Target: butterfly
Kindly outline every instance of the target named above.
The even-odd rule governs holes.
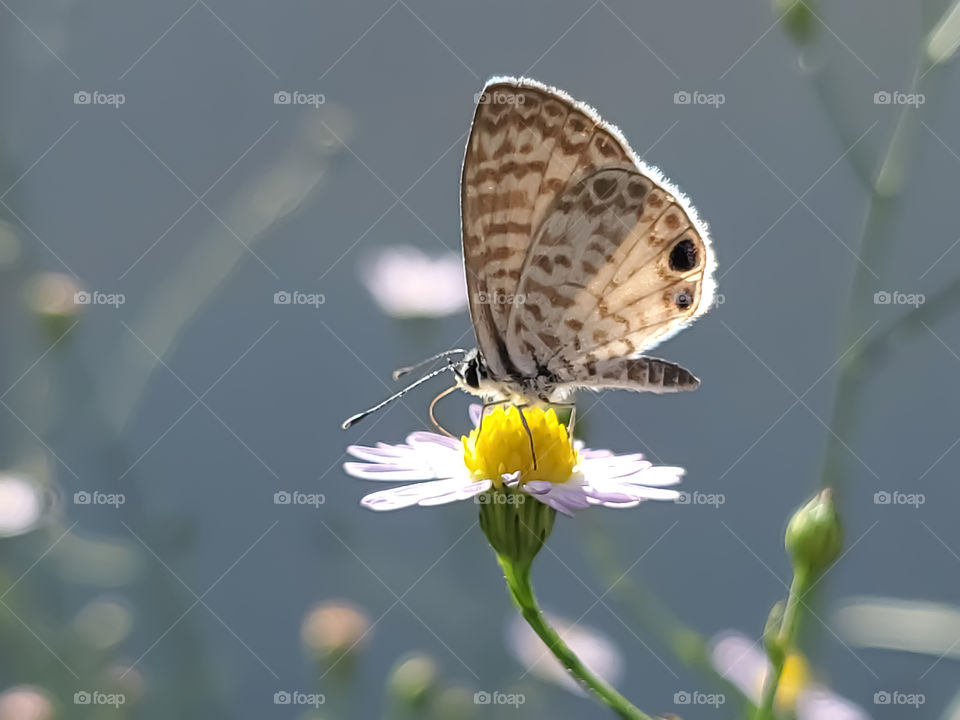
[[[643,354],[709,310],[715,297],[715,258],[707,228],[685,196],[655,168],[642,162],[616,127],[602,120],[595,110],[555,88],[525,78],[495,77],[480,92],[466,149],[461,182],[462,243],[470,312],[477,342],[476,350],[449,350],[395,373],[395,377],[444,357],[448,362],[383,402],[345,421],[344,429],[441,372],[452,371],[459,388],[493,402],[557,404],[567,401],[577,389],[618,389],[664,393],[697,389],[700,380],[680,365]]]

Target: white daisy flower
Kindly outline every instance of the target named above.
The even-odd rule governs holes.
[[[462,258],[452,253],[434,258],[426,255],[415,247],[402,245],[380,250],[361,266],[361,278],[369,291],[383,311],[390,316],[402,318],[423,317],[440,317],[457,313],[464,309],[467,303],[467,293]]]
[[[429,432],[413,432],[404,444],[394,445],[379,443],[374,447],[350,446],[347,453],[364,462],[346,462],[344,470],[353,477],[383,481],[422,481],[372,493],[362,499],[361,504],[373,510],[392,510],[416,505],[429,506],[474,498],[490,490],[504,487],[521,490],[527,495],[564,514],[594,505],[618,508],[633,507],[646,500],[677,500],[679,492],[665,488],[679,483],[685,471],[679,467],[655,466],[638,454],[617,455],[608,450],[589,450],[580,441],[572,442],[564,425],[560,424],[553,409],[525,408],[523,412],[529,436],[517,408],[500,406],[483,417],[482,433],[476,428],[460,440]],[[479,425],[480,407],[472,406],[470,415],[474,425]],[[530,436],[536,451],[536,468],[530,449]]]
[[[546,620],[558,633],[564,641],[590,671],[612,685],[616,685],[622,676],[625,663],[622,654],[614,642],[599,630],[549,613],[545,613]],[[564,688],[577,695],[587,695],[582,686],[550,651],[548,647],[521,616],[515,616],[507,623],[505,635],[507,646],[518,662],[530,672],[540,678]]]
[[[788,656],[777,691],[774,707],[780,713],[794,717],[798,720],[871,720],[867,712],[851,701],[837,694],[827,687],[812,680],[810,668],[803,656],[795,653]],[[755,703],[759,703],[763,686],[771,666],[759,643],[736,631],[725,631],[714,638],[711,643],[711,662],[720,674],[735,685]]]

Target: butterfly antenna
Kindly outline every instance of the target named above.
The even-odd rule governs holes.
[[[464,354],[468,351],[464,349],[453,349],[442,352],[409,366],[398,369],[393,372],[393,379],[396,380],[414,370],[442,358],[457,354]]]
[[[429,416],[435,427],[448,437],[455,439],[457,437],[445,429],[438,421],[435,416],[434,411],[435,407],[440,400],[456,390],[458,386],[454,385],[436,396],[430,404],[429,409]]]
[[[376,412],[395,400],[400,398],[412,389],[441,374],[453,369],[453,364],[448,365],[433,371],[422,377],[396,393],[374,406],[360,413],[353,415],[342,423],[342,429],[347,429],[366,417],[371,414]]]

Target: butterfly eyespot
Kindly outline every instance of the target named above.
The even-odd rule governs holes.
[[[593,184],[593,189],[596,196],[600,201],[605,200],[611,196],[616,189],[617,181],[612,178],[597,178]]]
[[[631,198],[641,201],[647,192],[647,187],[642,183],[638,181],[635,181],[628,184],[627,191]]]
[[[672,270],[682,272],[690,271],[698,265],[698,256],[696,247],[692,240],[688,238],[684,238],[677,243],[671,250],[669,256],[669,265]]]
[[[694,298],[693,293],[686,289],[684,289],[677,292],[674,296],[674,302],[679,309],[687,309],[693,304]]]

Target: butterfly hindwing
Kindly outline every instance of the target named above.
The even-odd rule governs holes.
[[[569,365],[555,364],[554,377],[558,383],[581,388],[612,388],[662,393],[697,389],[700,381],[684,368],[674,363],[657,358],[643,356],[636,358],[614,358],[602,360],[594,360]]]
[[[706,310],[704,282],[712,262],[708,244],[674,196],[633,167],[605,167],[577,180],[560,196],[531,244],[517,291],[518,298],[511,315],[507,346],[512,353],[531,355],[536,366],[555,372],[573,365],[637,355]]]

